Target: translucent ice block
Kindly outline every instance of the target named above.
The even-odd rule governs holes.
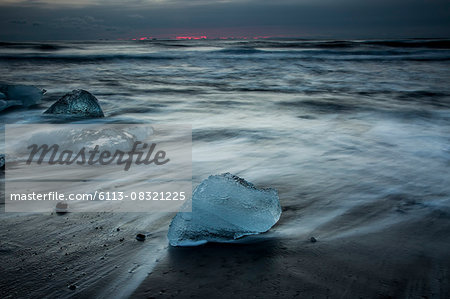
[[[172,221],[168,234],[170,245],[175,246],[190,246],[202,244],[208,242],[228,242],[244,236],[266,232],[279,220],[281,213],[281,208],[276,190],[270,188],[264,189],[259,189],[243,179],[229,173],[211,176],[200,184],[194,191],[192,199],[192,212],[179,212]]]

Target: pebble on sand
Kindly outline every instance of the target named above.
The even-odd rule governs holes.
[[[136,239],[139,241],[144,241],[146,238],[147,237],[143,234],[139,233],[136,235]]]
[[[67,202],[63,202],[61,201],[56,204],[55,212],[56,211],[58,213],[64,213],[68,212],[68,204]]]
[[[77,286],[73,284],[70,284],[68,287],[68,289],[72,290],[76,290]]]

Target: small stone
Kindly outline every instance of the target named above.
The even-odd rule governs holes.
[[[311,243],[313,243],[317,242],[317,239],[315,237],[311,237],[310,240]]]
[[[120,231],[120,228],[117,228],[116,231]]]
[[[77,286],[73,284],[72,284],[68,286],[68,289],[72,290],[76,290]]]
[[[68,212],[68,204],[67,202],[63,202],[61,201],[56,204],[56,208],[55,209],[56,213],[64,213]]]
[[[139,241],[143,241],[147,238],[146,237],[144,234],[140,234],[140,233],[136,235],[136,239]]]

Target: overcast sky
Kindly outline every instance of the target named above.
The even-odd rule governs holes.
[[[450,37],[450,0],[281,0],[133,0],[129,1],[103,0],[0,0],[0,40],[119,39],[128,39],[146,36],[162,38],[171,38],[184,35],[205,35],[211,38],[223,37],[266,36],[337,38],[391,38],[414,37]]]

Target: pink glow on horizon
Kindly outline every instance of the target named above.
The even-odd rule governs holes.
[[[270,38],[270,36],[254,36],[253,39],[265,39]]]
[[[207,36],[177,36],[176,39],[179,40],[188,40],[195,39],[193,40],[207,39]]]
[[[236,40],[240,39],[247,40],[251,40],[266,39],[270,38],[283,37],[281,36],[257,35],[243,36],[239,35],[235,36],[231,35],[229,36],[221,36],[213,37],[212,39],[227,40]],[[174,36],[173,37],[168,39],[185,40],[199,40],[210,39],[212,38],[209,38],[205,35],[181,35],[179,36]],[[144,36],[142,37],[131,38],[127,40],[139,41],[143,41],[162,38],[164,39],[166,37],[156,37]]]
[[[248,39],[252,39],[256,40],[261,39],[265,39],[277,37],[278,36],[221,36],[216,39],[222,40],[226,40],[241,39],[247,40]]]

